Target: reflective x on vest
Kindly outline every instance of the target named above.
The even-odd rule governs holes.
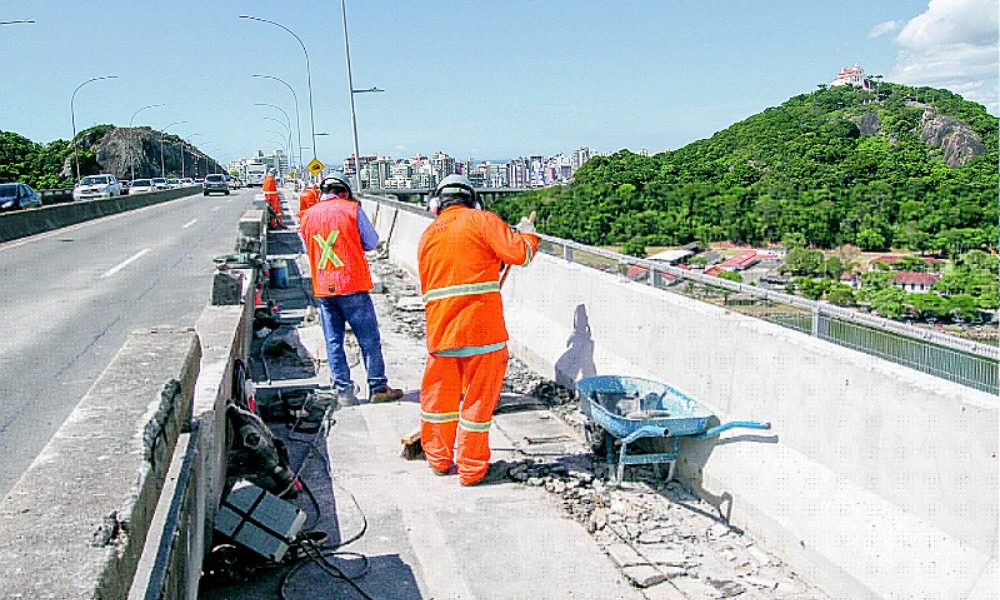
[[[320,234],[314,234],[313,239],[321,246],[322,254],[317,268],[321,270],[325,269],[328,262],[332,262],[335,268],[341,268],[346,265],[333,250],[335,241],[339,235],[339,230],[333,230],[325,240]]]

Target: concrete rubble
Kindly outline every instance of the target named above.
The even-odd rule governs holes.
[[[743,597],[784,599],[828,597],[754,542],[750,536],[726,524],[712,506],[700,500],[678,481],[666,482],[653,466],[630,466],[626,471],[626,480],[619,489],[608,485],[606,461],[592,454],[583,439],[583,421],[574,392],[534,372],[512,356],[494,426],[505,426],[503,414],[540,410],[557,416],[572,434],[543,437],[523,436],[518,446],[526,457],[510,468],[509,478],[523,485],[545,489],[562,508],[565,514],[586,529],[634,586],[642,589],[647,598],[720,598]],[[387,294],[391,295],[392,321],[382,325],[422,340],[425,334],[418,287],[406,272],[383,261],[377,264]],[[549,450],[556,444],[565,452],[555,460],[549,452],[534,452],[536,445]]]

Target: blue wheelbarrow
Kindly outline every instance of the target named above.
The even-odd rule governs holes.
[[[615,465],[614,441],[621,443],[616,468],[612,471],[610,483],[617,486],[623,480],[625,465],[648,464],[668,464],[667,481],[673,478],[681,437],[695,440],[708,439],[732,428],[769,429],[771,424],[752,421],[731,421],[708,429],[708,424],[713,414],[701,404],[666,383],[628,376],[596,376],[582,379],[576,383],[582,412],[585,417],[585,432],[589,445],[595,453],[606,451],[608,466]],[[664,438],[671,441],[671,451],[654,453],[628,454],[629,445],[642,438]]]

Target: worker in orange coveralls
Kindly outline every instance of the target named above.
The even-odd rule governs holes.
[[[302,217],[306,210],[307,210],[319,202],[319,193],[317,184],[313,183],[305,186],[299,197],[299,205],[298,216],[300,222]]]
[[[267,205],[271,210],[271,216],[269,220],[270,227],[284,227],[280,202],[280,197],[277,190],[277,185],[273,169],[265,177],[262,184],[262,190],[264,194]]]
[[[502,462],[490,464],[489,431],[494,410],[499,400],[508,360],[507,339],[499,281],[503,263],[528,266],[537,251],[539,239],[531,222],[522,218],[515,232],[495,214],[484,210],[470,181],[461,175],[450,175],[438,185],[428,207],[438,216],[424,231],[418,246],[419,274],[425,307],[428,356],[421,388],[421,443],[431,469],[440,476],[458,473],[461,484],[467,486],[501,481],[507,476],[508,465]]]

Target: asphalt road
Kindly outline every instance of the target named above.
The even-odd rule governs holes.
[[[193,196],[64,228],[0,245],[0,309],[5,325],[0,331],[0,498],[7,493],[113,358],[131,331],[158,326],[192,327],[210,297],[214,256],[233,251],[239,218],[252,204],[255,189],[244,189],[227,196]]]

